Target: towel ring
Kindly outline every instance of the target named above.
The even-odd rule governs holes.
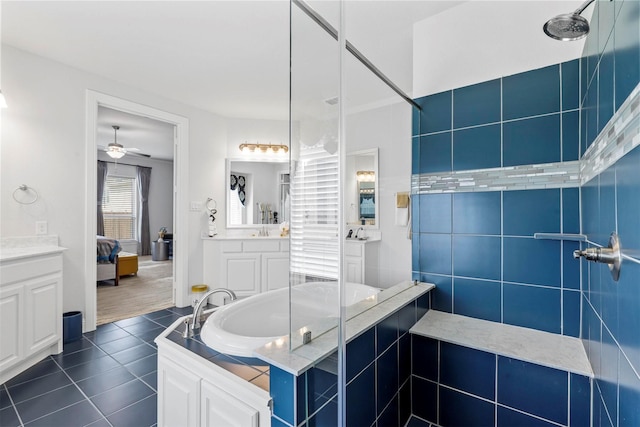
[[[206,207],[211,213],[212,214],[216,214],[217,212],[217,202],[211,198],[208,198],[206,202]]]
[[[12,196],[15,201],[20,204],[27,205],[35,203],[38,200],[39,196],[38,192],[35,189],[24,184],[22,184],[13,192]],[[24,201],[20,200],[16,197],[17,191],[21,191],[26,192],[30,191],[33,193],[32,196],[33,200],[28,201]]]

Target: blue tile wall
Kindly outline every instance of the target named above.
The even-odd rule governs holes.
[[[414,100],[422,107],[422,111],[413,113],[412,173],[432,173],[456,170],[466,170],[573,160],[577,160],[579,155],[579,124],[580,79],[581,65],[579,59],[569,62],[427,96]]]
[[[499,281],[501,277],[501,237],[485,236],[453,235],[453,265],[454,275],[465,277],[474,277]],[[477,255],[482,253],[482,257]]]
[[[579,120],[580,116],[578,111],[570,111],[568,112],[562,113],[562,161],[572,161],[579,160],[580,155],[579,151],[580,147],[579,140],[579,135],[576,131],[579,127]]]
[[[493,403],[444,387],[439,387],[440,408],[439,419],[439,425],[448,426],[464,426],[489,427],[494,426],[494,417],[495,407]]]
[[[579,81],[578,77],[580,72],[580,60],[578,59],[567,62],[561,64],[562,84],[562,110],[564,111],[577,109],[579,107],[580,99],[580,92]]]
[[[640,148],[636,148],[612,167],[580,188],[484,193],[454,193],[450,205],[433,214],[439,207],[427,196],[413,212],[417,224],[425,222],[430,229],[414,228],[413,276],[436,284],[432,302],[435,309],[581,337],[596,376],[595,381],[561,372],[562,381],[530,364],[517,369],[525,385],[531,375],[545,378],[546,388],[530,398],[531,390],[509,389],[498,367],[497,425],[532,424],[546,425],[546,421],[574,425],[588,425],[593,413],[593,426],[640,425],[640,292],[640,264],[625,261],[620,281],[614,284],[606,266],[573,260],[572,251],[587,244],[533,240],[534,232],[583,233],[592,241],[606,245],[610,232],[615,230],[632,253],[640,251]],[[413,124],[414,139],[442,135],[440,145],[424,140],[415,149],[441,150],[440,157],[413,153],[413,173],[495,167],[494,139],[487,135],[492,126],[501,128],[500,166],[578,160],[584,153],[640,81],[640,1],[597,0],[590,20],[591,31],[580,59],[422,98],[437,115],[430,126]],[[443,396],[465,408],[476,408],[476,401],[485,402],[481,396],[462,395],[473,401],[456,398],[461,391],[415,374],[427,375],[414,359],[414,381],[428,393],[440,395],[440,405],[438,418],[423,418],[435,422],[459,415],[452,409],[443,408]],[[495,265],[495,245],[487,245],[488,260],[477,261],[469,255],[476,243],[491,235],[501,242],[499,271]],[[539,403],[553,395],[562,403],[557,413],[548,410],[555,405]],[[486,110],[478,111],[477,104],[486,100]],[[478,159],[477,150],[487,153],[486,158]],[[414,395],[414,405],[425,400]],[[518,402],[503,403],[511,396]],[[429,114],[424,111],[420,119],[424,121]],[[498,102],[502,111],[496,115]]]
[[[560,204],[560,189],[546,189],[542,190],[531,190],[511,191],[505,192],[503,196],[504,204],[504,235],[532,237],[534,233],[538,232],[557,233],[561,232],[560,225],[561,219]]]
[[[440,376],[439,380],[441,385],[453,388],[491,400],[495,399],[496,355],[481,351],[444,342],[440,343],[441,349]]]
[[[532,239],[535,232],[580,233],[580,189],[559,189],[418,195],[413,203],[413,277],[436,284],[431,307],[443,311],[575,336],[580,336],[580,266],[571,255],[577,244]],[[579,116],[581,62],[575,61],[452,91],[453,116],[445,114],[451,107],[451,91],[421,99],[421,104],[439,112],[429,125],[414,125],[414,142],[413,172],[429,173],[576,160],[580,157]],[[567,372],[563,384],[545,381],[552,390],[546,395],[563,396],[555,407],[564,412],[564,419],[537,406],[503,397],[504,402],[495,403],[496,356],[452,345],[413,337],[412,402],[414,416],[443,425],[508,425],[532,421],[544,426],[550,421],[568,425],[569,398],[581,400],[578,391],[569,393]],[[518,367],[517,378],[538,374],[541,368],[527,363]],[[509,390],[519,387],[507,378],[515,372],[508,371],[497,390]],[[585,401],[589,406],[590,388]],[[486,109],[479,108],[485,99]],[[439,360],[435,367],[430,360]],[[425,112],[419,120],[426,120]]]
[[[498,124],[494,125],[482,126],[453,131],[453,170],[467,170],[501,167],[501,126]]]
[[[497,79],[453,90],[453,124],[456,129],[490,123],[500,122],[501,118],[501,81]]]
[[[560,162],[561,158],[560,114],[553,114],[504,123],[503,128],[503,166]]]
[[[346,358],[347,385],[346,390],[346,408],[347,426],[404,425],[411,416],[412,402],[411,342],[412,338],[408,331],[429,309],[429,295],[425,294],[388,316],[347,343]],[[284,426],[329,427],[337,425],[338,417],[338,384],[337,367],[328,368],[318,365],[311,368],[298,376],[293,375],[271,364],[270,369],[270,393],[274,402],[272,425]],[[437,353],[434,362],[429,360],[435,356],[426,350],[423,358],[427,365],[437,365]]]
[[[419,137],[419,157],[420,161],[418,169],[419,173],[430,173],[448,171],[452,171],[452,153],[451,155],[452,140],[451,131],[421,136]]]
[[[501,235],[501,192],[475,192],[473,193],[461,193],[453,194],[453,232],[457,234]]]
[[[273,399],[274,404],[273,409],[273,414],[281,420],[295,426],[295,409],[296,400],[294,397],[296,393],[295,386],[296,380],[295,376],[275,366],[270,366],[270,393]]]
[[[561,290],[543,287],[527,286],[512,284],[505,284],[503,288],[504,314],[504,319],[505,323],[541,330],[554,333],[561,333]]]
[[[419,116],[420,123],[419,128],[421,134],[451,130],[452,104],[452,90],[416,99],[415,101],[421,108]]]
[[[509,358],[498,356],[498,375],[497,398],[498,402],[507,406],[523,410],[528,413],[562,424],[567,425],[568,389],[568,373],[560,370],[545,367]]]
[[[546,426],[558,425],[580,427],[589,425],[592,380],[588,377],[473,349],[416,335],[411,337],[413,345],[412,360],[413,414],[433,424],[445,426],[462,426],[497,425],[506,427],[535,425]],[[631,407],[626,407],[630,418],[636,415]],[[635,396],[630,392],[626,398],[628,402]]]
[[[455,277],[454,279],[454,299],[453,304],[455,313],[458,314],[497,322],[501,322],[501,286],[500,282],[462,278]]]
[[[612,425],[627,426],[640,425],[640,336],[637,331],[640,327],[640,265],[625,261],[619,282],[613,282],[607,268],[582,263],[582,338],[596,376],[593,401],[593,425],[598,427]],[[640,81],[640,1],[597,1],[594,13],[598,20],[586,42],[582,59],[583,77],[580,93],[583,120],[580,146],[583,154]],[[606,245],[610,231],[616,231],[623,242],[623,247],[634,252],[640,247],[640,147],[637,147],[608,169],[582,187],[582,231],[591,241]]]
[[[580,300],[574,296],[564,300],[562,290],[578,290],[580,285],[580,264],[573,259],[573,250],[578,248],[575,243],[532,239],[535,232],[580,233],[579,216],[580,191],[576,188],[560,189],[420,195],[416,197],[414,212],[416,216],[413,243],[413,261],[414,277],[437,285],[433,295],[433,307],[439,310],[490,320],[520,325],[577,336]],[[537,308],[550,315],[542,319],[534,320]],[[505,299],[505,286],[510,286],[509,293]],[[549,300],[539,300],[540,294]],[[521,303],[527,301],[528,305],[524,308]],[[577,318],[568,318],[569,313]],[[534,268],[542,264],[545,268]]]
[[[509,120],[546,114],[560,111],[560,64],[551,66],[514,75],[503,78],[503,111],[504,119]]]

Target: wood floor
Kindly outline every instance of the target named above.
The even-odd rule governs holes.
[[[173,261],[152,261],[150,256],[140,256],[137,275],[120,277],[119,286],[114,286],[112,280],[97,283],[97,325],[103,324],[141,315],[173,306],[173,281],[172,277]]]

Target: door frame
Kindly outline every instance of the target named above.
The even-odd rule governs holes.
[[[173,124],[175,126],[174,139],[173,191],[173,243],[174,247],[173,266],[173,302],[178,306],[186,306],[188,293],[186,289],[188,281],[187,256],[188,213],[178,207],[187,206],[188,185],[189,139],[189,119],[185,117],[113,96],[91,90],[86,90],[86,151],[85,190],[87,203],[85,209],[86,226],[85,231],[85,276],[87,280],[85,288],[85,296],[84,331],[96,330],[97,313],[96,261],[95,256],[97,225],[97,152],[98,148],[97,127],[98,107],[101,106]]]

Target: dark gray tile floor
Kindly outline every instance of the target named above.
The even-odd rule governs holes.
[[[153,339],[178,318],[191,313],[192,307],[180,308],[176,307],[100,326],[94,331],[84,334],[81,340],[66,344],[61,354],[48,357],[34,366],[0,386],[0,427],[29,426],[63,427],[79,426],[146,427],[156,425],[157,419],[157,351]]]

